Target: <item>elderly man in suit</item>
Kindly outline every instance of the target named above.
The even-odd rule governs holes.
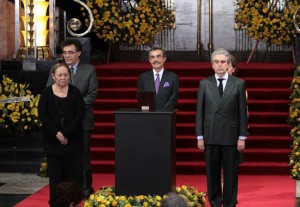
[[[178,98],[178,91],[179,85],[178,76],[174,73],[164,69],[164,64],[166,60],[166,56],[165,52],[162,48],[158,47],[153,47],[149,52],[149,62],[151,63],[153,70],[142,73],[139,77],[137,87],[138,91],[156,91],[155,102],[155,110],[171,110],[175,108],[177,104]]]
[[[211,63],[214,70],[215,74],[205,79],[200,81],[198,92],[196,122],[196,134],[198,141],[198,149],[205,151],[206,172],[209,202],[212,207],[220,207],[222,202],[224,207],[235,207],[237,202],[238,175],[239,157],[239,151],[243,151],[245,147],[245,141],[247,134],[248,119],[247,114],[246,87],[245,81],[233,76],[229,75],[227,71],[230,63],[230,55],[225,49],[221,48],[214,51],[211,55]],[[224,187],[222,195],[221,182],[221,172],[222,166],[224,171]]]
[[[93,103],[97,97],[98,89],[98,83],[96,71],[94,66],[89,64],[84,63],[79,59],[82,51],[82,45],[78,39],[69,38],[71,39],[65,39],[60,45],[62,50],[65,62],[68,64],[71,74],[70,83],[75,86],[79,89],[84,99],[85,103],[85,107],[86,111],[83,123],[84,135],[84,151],[83,155],[84,161],[84,187],[83,185],[85,200],[95,191],[92,187],[92,173],[90,159],[91,132],[94,128],[94,124]],[[50,74],[48,79],[47,86],[53,84],[53,80]]]

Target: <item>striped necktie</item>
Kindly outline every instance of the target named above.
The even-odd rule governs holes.
[[[70,69],[71,77],[71,82],[73,85],[75,74],[75,68],[71,67]]]
[[[155,81],[156,95],[158,93],[160,82],[160,76],[157,72]]]

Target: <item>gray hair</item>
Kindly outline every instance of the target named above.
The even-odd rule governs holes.
[[[230,55],[228,51],[226,49],[222,48],[219,48],[215,50],[211,55],[211,62],[213,62],[215,55],[225,55],[227,58],[227,63],[231,62],[230,61]]]
[[[161,203],[161,207],[189,207],[189,205],[185,199],[179,194],[175,192],[171,192],[166,195],[168,196],[164,198]]]

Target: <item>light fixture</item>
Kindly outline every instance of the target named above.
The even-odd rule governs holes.
[[[23,44],[20,44],[20,47],[17,53],[17,58],[20,59],[33,58],[36,60],[46,60],[52,58],[52,54],[51,50],[48,46],[49,42],[48,40],[49,30],[49,22],[48,24],[49,17],[48,13],[49,1],[47,0],[21,0],[22,4],[23,11],[21,17],[22,26],[20,24],[20,30],[23,37]]]

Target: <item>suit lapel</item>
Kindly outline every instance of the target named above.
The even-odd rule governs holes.
[[[233,89],[234,85],[235,85],[233,79],[231,78],[233,77],[229,75],[228,78],[225,88],[223,95],[223,99],[226,100],[227,100],[228,95],[229,96]]]
[[[74,77],[73,84],[75,87],[77,83],[78,81],[80,76],[81,77],[83,74],[84,70],[82,68],[80,62],[77,67],[76,73]]]
[[[230,99],[229,100],[230,95],[232,92],[235,85],[233,79],[232,80],[232,76],[229,75],[228,78],[223,94],[221,101],[219,105],[219,106],[218,110],[222,108]]]
[[[211,91],[212,95],[215,99],[217,106],[216,111],[220,110],[229,100],[229,98],[228,98],[233,90],[233,89],[235,85],[233,80],[231,76],[228,76],[228,78],[223,94],[222,98],[220,97],[219,92],[218,90],[216,81],[215,76],[212,76],[208,79],[210,80],[209,85],[209,87]]]
[[[151,87],[150,91],[151,90],[155,91],[155,85],[153,73],[152,71],[149,71],[147,75],[147,81],[146,85],[150,86]]]
[[[210,80],[209,83],[209,87],[211,91],[212,95],[215,99],[217,104],[220,104],[222,100],[222,99],[219,94],[219,92],[217,87],[217,83],[215,77],[216,76],[212,76],[208,79]]]
[[[163,84],[166,82],[168,74],[166,70],[164,70],[163,74],[160,81],[159,89],[157,95],[157,96],[160,95],[161,91],[162,87],[163,89]]]

